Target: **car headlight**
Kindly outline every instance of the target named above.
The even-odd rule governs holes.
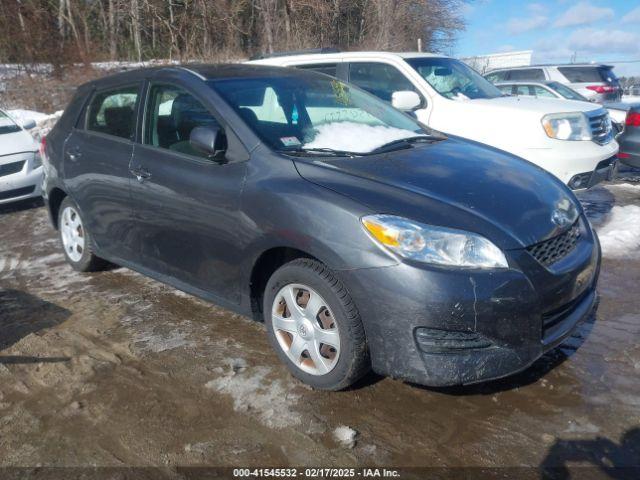
[[[547,135],[551,138],[562,140],[592,140],[592,134],[588,119],[586,115],[582,113],[577,112],[575,113],[569,113],[549,114],[544,116],[542,120],[542,125]]]
[[[372,237],[383,246],[405,258],[426,263],[460,267],[483,268],[508,268],[508,263],[503,252],[489,240],[475,233],[418,223],[401,217],[390,215],[370,215],[362,218],[362,222],[365,228]]]
[[[39,152],[35,152],[34,155],[34,157],[32,163],[32,169],[35,169],[41,166],[42,166],[42,158]]]

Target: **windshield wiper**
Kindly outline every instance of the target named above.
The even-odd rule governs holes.
[[[398,150],[402,149],[411,148],[414,143],[431,143],[438,140],[438,138],[433,136],[425,135],[418,135],[416,136],[408,137],[395,140],[382,145],[371,151],[370,154],[381,153]]]
[[[287,149],[283,149],[280,151],[286,154],[290,154],[304,156],[306,155],[311,156],[321,156],[319,155],[342,157],[346,156],[349,157],[353,157],[362,155],[361,153],[349,151],[342,150],[338,150],[326,147],[320,148],[307,148]]]

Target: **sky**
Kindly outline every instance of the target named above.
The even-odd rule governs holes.
[[[576,62],[608,62],[614,64],[617,76],[640,75],[640,0],[538,0],[534,1],[520,0],[471,0],[464,6],[464,14],[467,24],[466,31],[461,33],[451,54],[462,57],[510,51],[533,50],[533,63],[569,63],[575,55]],[[634,63],[614,63],[631,60],[639,60]]]

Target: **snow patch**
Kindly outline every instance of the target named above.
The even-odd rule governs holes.
[[[247,412],[255,414],[261,422],[270,428],[280,429],[301,424],[302,420],[301,414],[292,409],[298,401],[300,397],[287,389],[281,380],[271,380],[266,377],[271,373],[271,369],[261,366],[250,369],[242,368],[232,370],[226,375],[212,380],[206,383],[204,387],[232,396],[234,409],[238,412]],[[237,367],[239,363],[243,362],[235,362]]]
[[[358,432],[350,427],[342,425],[336,428],[333,433],[335,439],[338,443],[344,447],[349,448],[354,448],[356,443],[356,439]]]
[[[384,126],[375,126],[360,124],[352,122],[331,122],[333,123],[324,124],[317,127],[315,137],[312,142],[304,144],[304,148],[329,148],[337,150],[342,150],[359,153],[365,153],[370,152],[379,147],[392,141],[417,136],[417,133],[413,131]]]
[[[608,221],[597,230],[602,248],[603,256],[611,258],[621,258],[634,257],[640,255],[640,206],[632,205],[625,206],[614,206],[611,211]]]
[[[64,111],[60,110],[52,114],[47,114],[35,111],[20,109],[15,109],[7,111],[7,112],[15,121],[21,125],[25,123],[25,121],[32,120],[36,121],[36,127],[27,131],[38,141],[48,133],[62,115]]]

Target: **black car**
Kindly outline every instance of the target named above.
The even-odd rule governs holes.
[[[619,162],[632,168],[640,169],[640,103],[630,104],[621,103],[609,105],[613,108],[620,109],[626,111],[625,123],[620,126],[621,130],[616,139],[620,147],[618,155]]]
[[[372,368],[377,373],[429,385],[466,384],[508,375],[523,369],[566,338],[593,308],[600,261],[599,243],[575,196],[558,180],[533,164],[492,148],[435,133],[362,90],[325,75],[301,70],[249,65],[223,65],[156,68],[127,72],[82,85],[45,143],[45,197],[69,264],[79,271],[97,270],[112,261],[241,313],[263,319],[276,352],[296,377],[319,389],[346,388]]]

